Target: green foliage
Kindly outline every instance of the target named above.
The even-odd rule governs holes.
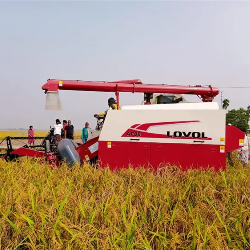
[[[226,110],[228,108],[230,101],[228,99],[224,99],[222,104],[222,108]]]
[[[238,109],[233,109],[229,111],[228,112],[226,116],[226,123],[227,125],[230,124],[237,127],[239,129],[245,132],[249,128],[249,124],[248,124],[250,117],[250,106],[248,106],[247,109],[242,108]]]

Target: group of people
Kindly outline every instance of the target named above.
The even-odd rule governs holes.
[[[54,134],[55,144],[57,145],[60,140],[65,138],[69,139],[74,140],[74,127],[71,123],[71,120],[63,120],[63,124],[62,125],[59,119],[56,119],[56,124],[54,126]]]
[[[74,127],[71,123],[71,120],[63,120],[63,124],[62,125],[59,119],[56,119],[56,123],[53,128],[53,133],[56,146],[60,140],[65,138],[69,139],[74,140]],[[85,126],[82,130],[81,138],[83,143],[84,143],[88,140],[90,131],[90,127],[88,121],[87,123],[86,121]],[[33,143],[35,143],[33,126],[30,126],[28,132],[28,143],[30,146],[35,144]]]
[[[54,129],[53,134],[54,134],[55,144],[57,145],[60,140],[66,138],[73,140],[74,140],[74,126],[71,124],[71,120],[63,120],[63,124],[62,125],[60,119],[56,119],[56,123],[53,128]],[[112,97],[108,99],[108,104],[109,108],[105,111],[98,114],[95,114],[94,117],[102,116],[105,117],[109,109],[110,110],[117,110],[121,108],[117,105],[117,104],[115,99]],[[88,122],[87,123],[86,121],[85,126],[82,130],[81,137],[83,143],[84,143],[88,140],[91,128]],[[28,131],[28,142],[31,146],[35,141],[34,137],[34,133],[33,126],[30,126],[29,130]]]
[[[55,142],[56,146],[60,140],[65,138],[69,139],[74,140],[74,127],[71,123],[71,120],[67,120],[69,121],[63,120],[63,126],[58,118],[57,120],[56,118],[56,123],[54,126],[54,130]],[[85,126],[82,130],[81,137],[83,143],[85,143],[88,139],[90,131],[90,127],[88,121],[87,123],[86,121]]]

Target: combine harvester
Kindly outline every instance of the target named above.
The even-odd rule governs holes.
[[[42,87],[46,95],[46,109],[61,109],[61,103],[59,97],[59,90],[91,91],[112,92],[116,94],[117,104],[119,105],[119,92],[144,93],[144,105],[123,106],[120,110],[111,110],[107,112],[103,126],[99,126],[101,117],[98,117],[98,125],[94,135],[84,144],[77,146],[68,139],[61,140],[57,148],[48,141],[43,155],[52,164],[64,158],[70,167],[76,163],[81,164],[86,161],[93,163],[98,163],[99,167],[109,166],[111,170],[125,168],[132,167],[152,167],[156,169],[164,165],[172,165],[179,166],[184,170],[192,168],[213,168],[217,170],[226,168],[226,153],[243,147],[244,133],[233,126],[226,126],[226,111],[219,109],[218,103],[212,101],[219,93],[219,89],[209,86],[205,87],[200,85],[190,86],[143,84],[139,79],[110,82],[98,82],[63,80],[49,80]],[[183,94],[196,95],[202,99],[202,103],[187,103],[182,96]],[[31,149],[25,148],[24,155],[28,156]],[[15,154],[15,150],[10,153]]]
[[[219,89],[210,86],[204,87],[199,85],[193,86],[179,86],[147,84],[143,84],[139,79],[110,82],[97,82],[62,80],[49,80],[42,87],[46,94],[46,109],[61,109],[61,105],[59,97],[59,90],[115,92],[118,106],[119,106],[119,92],[144,93],[144,105],[124,106],[119,110],[108,111],[103,127],[99,134],[85,143],[77,147],[70,147],[68,142],[62,140],[58,146],[58,150],[61,157],[66,159],[69,164],[76,162],[81,163],[85,161],[95,161],[98,157],[98,162],[100,167],[108,166],[112,169],[126,168],[130,165],[137,167],[138,166],[152,167],[156,169],[163,164],[169,164],[179,166],[184,170],[191,168],[204,168],[225,169],[226,165],[226,153],[237,149],[243,146],[244,133],[233,126],[226,126],[226,111],[219,109],[218,103],[212,102],[215,96],[219,94]],[[182,96],[176,96],[176,94],[182,95],[185,94],[200,96],[203,102],[199,103],[186,103]]]

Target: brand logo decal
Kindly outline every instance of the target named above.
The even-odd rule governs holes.
[[[172,131],[172,133],[169,129],[165,134],[153,133],[146,131],[150,128],[156,126],[175,125],[180,124],[184,124],[197,123],[201,121],[194,120],[192,121],[185,121],[165,122],[154,123],[136,124],[132,125],[122,136],[123,137],[129,137],[152,138],[156,138],[177,139],[197,139],[208,140],[212,140],[212,138],[210,138],[202,131]]]
[[[184,138],[182,137],[189,138],[193,138],[206,139],[209,137],[205,136],[205,132],[185,132],[177,131],[173,132],[173,133],[172,135],[170,131],[167,131],[167,137],[170,138]]]

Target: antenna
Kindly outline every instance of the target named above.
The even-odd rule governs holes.
[[[223,94],[222,96],[223,91],[221,91],[221,109],[223,106]]]

